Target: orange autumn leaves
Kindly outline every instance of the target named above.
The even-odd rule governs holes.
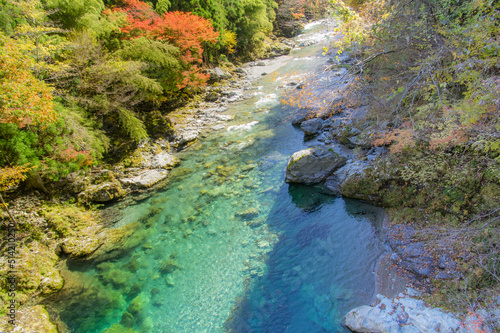
[[[23,52],[23,41],[8,38],[0,33],[0,46],[2,50],[0,54],[0,125],[6,126],[13,123],[22,132],[42,133],[50,125],[57,124],[60,120],[60,116],[55,110],[52,92],[53,88],[35,76],[32,72],[34,61],[29,55]],[[24,180],[27,173],[36,167],[27,163],[22,166],[12,166],[0,168],[0,192],[20,181]],[[77,161],[83,165],[90,165],[93,159],[86,151],[80,152],[71,147],[67,149],[75,153],[69,156],[62,154],[54,157],[65,162],[72,162]]]
[[[46,124],[53,123],[58,119],[57,114],[54,109],[51,93],[52,89],[42,81],[37,79],[30,70],[32,63],[31,59],[20,51],[20,47],[16,41],[0,36],[0,44],[2,48],[0,55],[0,123],[15,123],[19,128],[23,128],[29,125],[42,126]]]
[[[125,34],[127,39],[133,39],[141,37],[145,37],[156,40],[165,41],[175,46],[180,50],[183,66],[182,79],[176,84],[179,89],[189,86],[199,86],[206,83],[208,76],[200,72],[198,66],[203,60],[203,44],[208,43],[215,44],[220,34],[214,30],[210,21],[190,13],[186,13],[177,11],[164,13],[162,16],[156,13],[150,5],[137,0],[123,0],[124,7],[115,9],[115,12],[121,12],[125,14],[127,23],[121,27],[121,32]]]

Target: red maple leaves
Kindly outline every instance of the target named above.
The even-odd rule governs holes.
[[[158,15],[149,4],[144,3],[138,0],[122,0],[123,7],[114,10],[126,14],[127,23],[121,27],[121,32],[127,36],[125,38],[132,39],[140,37],[145,37],[157,40],[164,40],[180,49],[181,57],[181,61],[183,64],[182,79],[176,84],[179,89],[189,86],[198,86],[206,83],[208,76],[199,72],[198,64],[202,63],[203,59],[203,44],[208,43],[215,43],[219,37],[219,33],[214,30],[212,25],[209,20],[203,18],[190,13],[186,13],[177,11],[171,12],[167,12],[162,16]]]

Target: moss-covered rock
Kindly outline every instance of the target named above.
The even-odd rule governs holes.
[[[119,269],[111,269],[109,270],[104,270],[99,276],[99,277],[104,284],[111,284],[115,287],[118,288],[122,288],[126,286],[128,282],[132,279],[133,275],[131,272]]]
[[[129,312],[127,311],[125,312],[124,312],[120,321],[120,324],[124,326],[125,327],[132,328],[135,324],[135,319],[133,315]]]
[[[63,286],[64,282],[55,266],[58,260],[57,256],[52,249],[37,241],[33,241],[27,245],[18,246],[15,266],[17,282],[16,291],[16,301],[18,305],[24,304],[35,295],[48,295],[60,290]],[[6,313],[6,307],[11,298],[8,295],[8,286],[2,283],[2,289],[0,293],[0,297],[2,305],[1,314]],[[9,266],[5,261],[0,268],[0,275],[4,277],[8,276]]]
[[[65,204],[63,205],[54,205],[46,206],[42,213],[51,228],[61,237],[59,243],[63,252],[69,254],[74,257],[79,257],[87,255],[93,252],[99,247],[100,243],[96,235],[101,231],[102,227],[99,223],[98,213],[75,204]]]
[[[113,181],[106,183],[88,186],[85,190],[78,195],[79,202],[91,203],[90,202],[104,203],[123,197],[127,193],[119,181]]]
[[[138,332],[130,328],[124,327],[123,325],[119,324],[115,324],[105,331],[103,332],[106,333],[136,333]]]
[[[108,229],[99,234],[98,236],[101,246],[93,253],[86,258],[90,260],[96,260],[100,262],[119,256],[143,243],[146,238],[154,231],[150,229],[146,229],[138,222],[133,222],[122,227],[114,229]]]
[[[135,317],[139,316],[142,311],[144,308],[148,303],[149,302],[147,297],[144,296],[146,295],[140,294],[132,300],[127,309],[127,311]]]
[[[181,268],[178,263],[177,258],[176,260],[175,256],[170,256],[170,257],[160,261],[159,265],[159,269],[162,273],[169,274],[176,270]]]
[[[22,307],[16,312],[16,316],[15,320],[16,326],[13,326],[8,323],[7,320],[2,320],[0,323],[0,330],[3,332],[23,332],[58,333],[57,327],[50,320],[48,313],[42,305],[37,305],[30,307]]]
[[[346,179],[340,188],[340,193],[346,197],[364,200],[371,203],[376,204],[381,204],[384,202],[380,196],[380,191],[383,184],[372,179],[363,173],[359,174],[359,173],[351,176]]]
[[[322,181],[336,170],[345,164],[347,160],[345,157],[341,156],[332,150],[320,148],[310,148],[294,153],[291,157],[288,162],[285,181],[291,183],[295,183],[314,184]]]

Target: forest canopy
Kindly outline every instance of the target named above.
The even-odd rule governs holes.
[[[2,50],[0,57],[0,167],[8,171],[21,166],[40,175],[46,179],[56,179],[70,172],[100,163],[112,147],[137,143],[149,136],[147,118],[154,114],[164,118],[168,112],[194,94],[207,83],[208,76],[203,69],[226,62],[248,60],[262,55],[273,30],[279,2],[272,0],[211,0],[207,2],[166,0],[143,1],[137,0],[0,0],[0,42]]]

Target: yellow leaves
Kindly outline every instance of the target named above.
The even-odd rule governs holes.
[[[237,35],[233,31],[227,30],[222,30],[224,31],[220,32],[219,39],[221,45],[226,48],[228,53],[231,54],[235,52],[236,51],[237,39]]]
[[[0,192],[6,191],[7,189],[16,185],[20,182],[26,179],[28,172],[37,167],[29,167],[27,164],[22,166],[8,167],[0,169]]]
[[[13,123],[22,128],[28,125],[42,125],[46,123],[51,123],[57,121],[57,115],[54,109],[51,92],[53,91],[48,85],[34,77],[30,70],[32,60],[20,51],[18,47],[19,43],[0,35],[0,41],[3,51],[0,55],[0,123]]]

